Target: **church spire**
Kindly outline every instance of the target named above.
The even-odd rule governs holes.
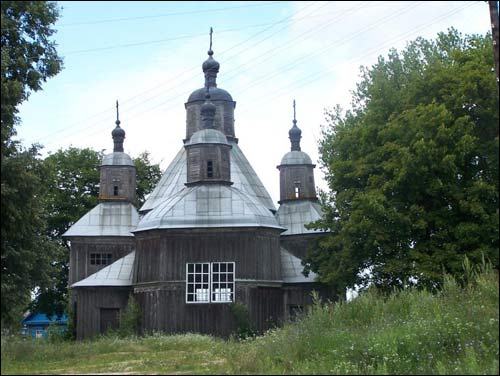
[[[291,142],[291,151],[301,151],[300,144],[301,135],[301,131],[297,126],[296,113],[296,109],[295,100],[293,100],[293,111],[294,113],[293,126],[289,131],[289,138]]]
[[[207,60],[203,63],[202,68],[205,75],[205,86],[212,87],[217,87],[216,80],[217,74],[219,71],[220,65],[214,58],[213,60],[212,39],[213,30],[211,26],[210,31],[210,46],[208,52],[207,52],[209,56]]]
[[[114,147],[113,152],[124,152],[123,145],[124,140],[125,136],[125,131],[120,127],[119,112],[119,108],[118,99],[116,102],[116,109],[117,119],[115,123],[116,125],[115,129],[112,132],[112,136],[114,143]]]

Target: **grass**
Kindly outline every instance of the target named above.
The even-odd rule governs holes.
[[[471,277],[466,288],[461,288],[453,279],[448,278],[442,291],[437,294],[409,289],[395,292],[389,296],[382,296],[373,291],[363,293],[353,301],[334,304],[317,304],[298,321],[270,331],[262,336],[241,341],[232,339],[228,341],[195,334],[169,336],[157,334],[152,336],[123,339],[108,337],[77,343],[27,340],[11,337],[2,337],[1,362],[1,374],[133,373],[154,374],[499,374],[499,304],[498,273],[487,271]]]

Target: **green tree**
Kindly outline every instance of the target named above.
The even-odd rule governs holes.
[[[480,263],[483,254],[498,268],[498,198],[499,184],[498,129],[499,125],[498,96],[493,67],[490,36],[464,36],[452,29],[430,41],[420,38],[410,43],[401,53],[391,50],[387,58],[380,57],[371,69],[362,68],[362,78],[353,94],[353,108],[343,114],[339,106],[327,112],[327,122],[320,145],[320,158],[330,190],[320,195],[325,214],[313,227],[328,229],[330,234],[313,245],[305,260],[305,271],[316,271],[322,281],[344,287],[365,286],[369,282],[384,289],[412,284],[436,288],[442,283],[443,271],[458,278],[463,272],[462,264],[465,255],[473,263]]]
[[[150,154],[146,150],[133,160],[137,173],[137,192],[136,190],[138,205],[139,209],[143,205],[146,199],[149,194],[153,190],[157,183],[160,179],[162,174],[160,168],[158,164],[152,164],[149,158]]]
[[[11,138],[17,134],[15,128],[20,122],[18,115],[18,106],[29,97],[31,92],[40,90],[42,83],[59,72],[62,67],[62,63],[50,38],[55,32],[52,26],[60,15],[55,2],[36,1],[1,1],[1,137],[1,265],[2,269],[1,288],[1,317],[2,325],[11,326],[17,324],[22,311],[30,299],[30,291],[49,277],[51,268],[50,260],[59,250],[46,236],[42,202],[44,170],[39,158],[39,145],[34,145],[27,149]]]
[[[67,306],[68,296],[69,246],[62,236],[72,225],[98,204],[98,200],[100,176],[99,167],[104,154],[88,148],[81,149],[73,147],[64,150],[60,149],[55,153],[50,155],[43,161],[46,172],[44,182],[46,189],[43,201],[45,207],[48,235],[53,241],[64,249],[52,262],[56,273],[42,285],[40,285],[35,299],[31,305],[31,309],[43,312],[61,314]],[[148,152],[143,152],[138,157],[133,159],[137,174],[137,200],[140,206],[161,177],[160,165],[151,163]]]

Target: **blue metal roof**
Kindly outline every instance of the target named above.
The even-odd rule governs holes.
[[[67,324],[68,319],[65,313],[64,312],[58,320],[56,315],[52,315],[50,319],[46,314],[42,313],[38,313],[34,312],[36,313],[31,313],[21,321],[22,326],[23,325],[30,325],[28,326],[36,325],[40,325],[44,324],[48,325],[49,323],[54,322],[60,324]]]

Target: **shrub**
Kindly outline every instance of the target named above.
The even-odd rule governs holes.
[[[230,309],[234,317],[236,325],[236,336],[240,339],[244,339],[251,336],[255,336],[255,332],[253,329],[250,317],[248,308],[245,304],[238,302],[234,302],[230,304]]]
[[[115,333],[120,337],[125,337],[135,335],[137,335],[139,332],[141,321],[141,312],[140,307],[136,300],[132,294],[130,294],[126,308],[120,314],[120,324],[118,329]]]

